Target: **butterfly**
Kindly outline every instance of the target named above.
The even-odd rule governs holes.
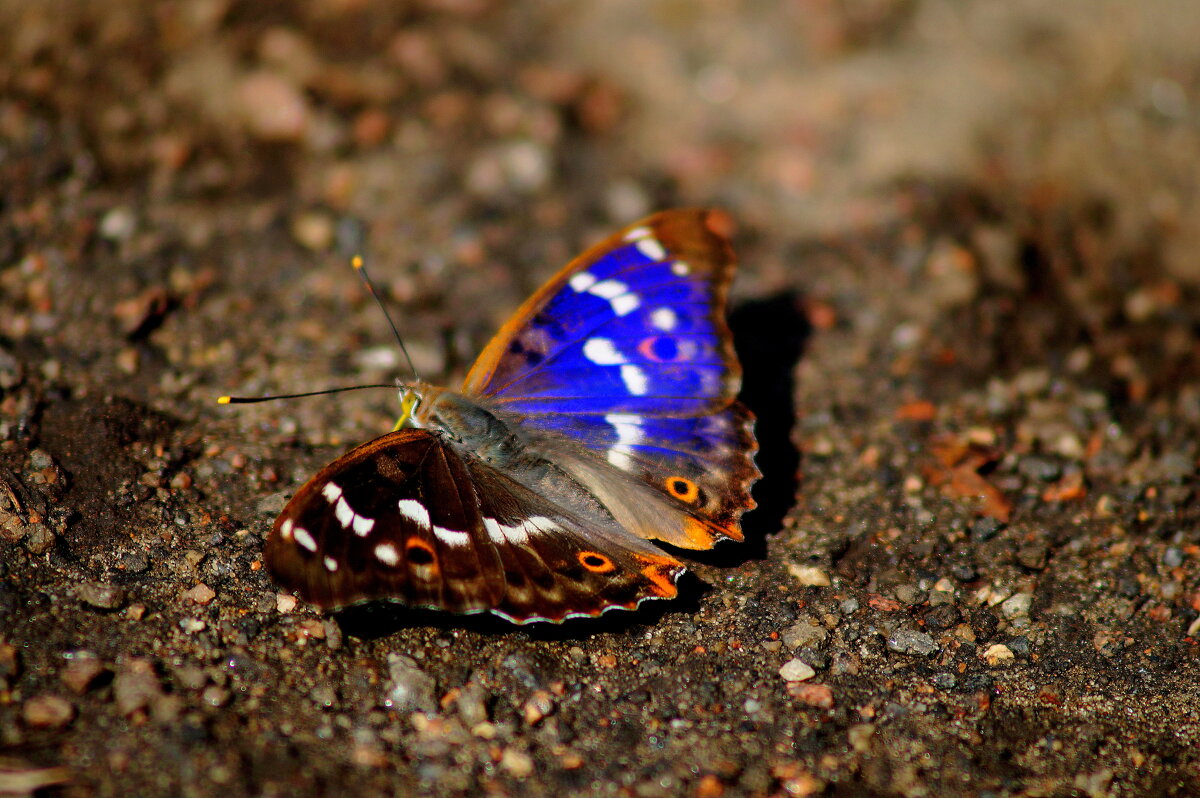
[[[321,470],[294,495],[276,521],[265,546],[265,564],[277,583],[323,609],[336,609],[377,599],[461,613],[491,612],[515,623],[556,622],[675,597],[686,565],[651,540],[682,549],[709,549],[722,540],[741,541],[740,515],[755,506],[749,490],[758,477],[752,414],[736,400],[741,376],[724,310],[735,261],[728,237],[729,217],[716,210],[682,209],[660,212],[622,230],[581,254],[531,296],[485,347],[457,392],[419,381],[399,386],[401,414],[395,430],[349,451]]]

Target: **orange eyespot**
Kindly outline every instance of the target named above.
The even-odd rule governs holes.
[[[689,504],[696,503],[700,496],[700,487],[693,481],[681,476],[670,476],[665,479],[664,483],[668,492],[674,497]]]
[[[423,566],[427,566],[436,563],[436,554],[434,549],[428,542],[416,537],[411,537],[406,542],[405,547],[407,560],[414,565]]]
[[[591,551],[579,552],[578,559],[581,565],[593,573],[607,573],[615,569],[615,567],[611,559],[604,555]]]

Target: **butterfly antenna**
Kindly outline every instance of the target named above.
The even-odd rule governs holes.
[[[327,395],[364,389],[383,388],[395,389],[395,384],[368,384],[300,393],[254,397],[219,396],[217,400],[217,404],[250,404],[283,399],[288,399]]]
[[[355,255],[352,259],[352,265],[387,320],[401,351],[402,352],[415,379],[420,379],[403,340],[396,326],[367,271],[363,259],[360,255]]]

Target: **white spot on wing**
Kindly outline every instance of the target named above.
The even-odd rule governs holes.
[[[543,516],[533,516],[526,521],[527,527],[531,526],[539,532],[544,533],[550,533],[560,531],[559,525],[551,519]]]
[[[643,440],[642,417],[636,414],[615,413],[604,416],[605,422],[612,426],[618,438],[618,443],[631,444],[639,443]]]
[[[486,532],[488,533],[489,539],[496,543],[502,543],[506,539],[500,527],[501,527],[497,519],[484,517],[483,522]]]
[[[280,527],[280,534],[285,541],[291,541],[293,538],[294,521],[290,518],[286,518],[282,523]]]
[[[678,316],[672,308],[666,307],[661,307],[656,309],[651,313],[650,320],[652,325],[656,328],[662,331],[667,332],[674,330],[678,323]]]
[[[652,237],[645,237],[637,241],[636,248],[645,256],[649,259],[656,262],[661,261],[666,259],[667,255],[666,251],[659,241]]]
[[[623,316],[640,306],[640,301],[636,294],[630,292],[627,284],[617,280],[609,279],[591,285],[587,292],[593,295],[608,301],[614,313],[619,316]]]
[[[629,241],[634,241],[652,236],[652,232],[650,228],[643,226],[634,228],[624,235],[624,240]]]
[[[470,541],[470,533],[453,530],[443,527],[433,526],[433,534],[444,543],[450,546],[464,546],[468,545]]]
[[[583,351],[586,358],[597,365],[617,365],[626,363],[627,359],[617,350],[614,344],[610,339],[595,337],[584,342]]]
[[[381,562],[389,566],[396,566],[400,561],[399,552],[393,543],[381,543],[375,547],[374,552],[376,558]]]
[[[343,495],[338,497],[335,509],[335,515],[340,524],[345,528],[349,528],[355,518],[355,514]]]
[[[617,280],[608,279],[597,283],[589,289],[588,293],[609,300],[624,294],[628,291],[628,286],[624,283]]]
[[[411,499],[402,499],[398,501],[398,509],[401,515],[423,529],[427,529],[431,526],[430,515],[427,509],[420,501]]]
[[[590,273],[585,271],[577,274],[571,277],[568,282],[572,289],[578,292],[582,292],[587,291],[590,287],[596,283],[596,278]]]
[[[620,367],[621,378],[630,394],[637,396],[641,396],[646,394],[648,389],[648,380],[644,371],[638,366],[630,364],[625,364]]]
[[[530,519],[512,526],[501,524],[497,519],[484,517],[483,521],[490,540],[497,544],[510,544],[519,545],[525,543],[530,535],[525,525],[535,519]],[[543,519],[549,524],[549,519]]]
[[[684,276],[690,273],[690,267],[686,262],[680,261],[675,261],[671,267],[672,273],[678,276]]]
[[[299,527],[295,527],[293,531],[293,536],[296,543],[311,552],[316,552],[318,547],[315,539],[306,529]]]
[[[337,571],[339,566],[336,560],[331,557],[327,556],[323,559],[324,565],[327,570],[332,573]]]
[[[618,316],[624,316],[636,309],[640,306],[640,301],[637,296],[631,293],[628,293],[614,298],[609,302],[613,310]]]
[[[351,507],[345,497],[342,489],[334,483],[329,482],[322,491],[322,495],[334,505],[334,514],[338,521],[345,529],[352,529],[359,537],[364,537],[374,528],[375,520],[356,514]]]
[[[606,458],[610,464],[623,470],[632,470],[635,464],[631,456],[631,448],[618,444],[609,448],[606,454]]]
[[[640,416],[633,414],[621,414],[616,413],[607,415],[603,418],[613,429],[617,437],[617,443],[608,449],[607,458],[610,463],[618,468],[627,469],[633,467],[633,462],[629,456],[632,451],[631,446],[640,443],[644,439]]]

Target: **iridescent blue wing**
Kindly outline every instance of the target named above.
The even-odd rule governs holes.
[[[465,381],[463,391],[518,419],[522,427],[563,436],[591,449],[620,471],[653,486],[678,516],[640,524],[632,531],[688,548],[708,548],[722,538],[742,539],[738,519],[753,503],[748,490],[759,474],[751,459],[755,448],[751,414],[735,402],[741,376],[725,315],[726,295],[736,263],[726,234],[728,219],[721,213],[702,210],[675,210],[657,214],[623,230],[583,253],[534,294],[486,347]]]

